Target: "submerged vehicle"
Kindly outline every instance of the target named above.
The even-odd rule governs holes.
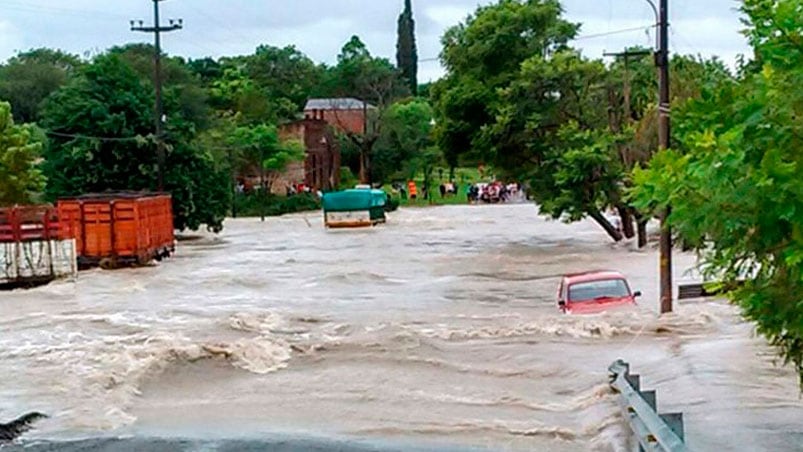
[[[558,307],[562,312],[581,314],[602,312],[609,309],[636,305],[636,298],[641,296],[641,292],[632,292],[625,276],[618,272],[610,271],[594,271],[584,273],[563,275],[558,291]]]
[[[348,228],[369,227],[386,222],[386,208],[388,196],[383,190],[359,188],[348,190],[323,194],[322,200],[325,226],[329,228]]]

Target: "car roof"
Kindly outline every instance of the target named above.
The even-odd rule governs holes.
[[[567,274],[563,276],[564,280],[568,283],[588,282],[590,281],[614,279],[627,279],[621,272],[606,270],[597,270],[595,271],[591,271],[579,273]]]

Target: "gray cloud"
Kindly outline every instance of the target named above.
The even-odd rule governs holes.
[[[332,63],[344,42],[353,34],[361,36],[373,53],[394,59],[396,20],[402,4],[400,0],[169,0],[162,3],[163,18],[184,18],[186,29],[166,36],[164,46],[169,53],[191,57],[216,56],[251,53],[258,44],[286,45],[293,44],[317,61]],[[150,36],[129,32],[128,19],[151,20],[151,1],[144,0],[0,0],[3,16],[0,20],[0,59],[6,59],[16,51],[42,46],[55,47],[79,54],[92,53],[126,42],[149,41]],[[720,56],[731,65],[738,53],[748,53],[745,43],[739,32],[740,27],[736,0],[672,0],[670,10],[672,26],[671,41],[675,52]],[[647,27],[654,22],[652,11],[644,0],[565,0],[564,5],[568,20],[584,23],[581,34],[588,36],[633,27]],[[446,28],[459,22],[476,8],[479,0],[414,0],[418,30],[419,52],[421,58],[436,58],[440,50],[440,36]],[[600,57],[604,50],[617,50],[633,44],[649,45],[655,37],[640,30],[626,33],[579,40],[575,43],[589,57]],[[421,80],[438,78],[443,72],[436,60],[421,62]]]

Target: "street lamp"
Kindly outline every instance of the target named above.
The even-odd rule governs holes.
[[[657,25],[659,21],[660,23],[660,17],[658,9],[653,1],[654,0],[645,0],[651,7],[652,8],[655,15],[656,21],[656,23]]]

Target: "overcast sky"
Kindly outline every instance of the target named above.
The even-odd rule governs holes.
[[[292,44],[317,61],[332,63],[349,36],[357,34],[364,40],[373,54],[395,59],[396,20],[402,6],[403,0],[167,0],[161,3],[163,20],[182,17],[186,28],[165,36],[163,45],[166,52],[191,58],[251,53],[261,43],[281,46]],[[83,55],[91,55],[112,46],[129,42],[150,42],[152,36],[129,32],[129,18],[152,22],[152,2],[148,0],[0,0],[0,60],[4,61],[18,51],[39,47],[52,47]],[[718,55],[731,66],[738,54],[750,54],[740,31],[741,27],[736,0],[670,0],[671,40],[673,51],[686,54]],[[581,36],[574,44],[590,57],[601,57],[604,50],[617,51],[628,45],[650,45],[655,42],[654,30],[645,30],[656,21],[646,0],[564,0],[568,20],[582,23]],[[440,50],[440,37],[445,29],[461,21],[480,4],[491,3],[487,0],[413,0],[416,18],[422,82],[437,78],[443,73],[436,59]],[[642,29],[605,36],[596,35],[634,27]]]

